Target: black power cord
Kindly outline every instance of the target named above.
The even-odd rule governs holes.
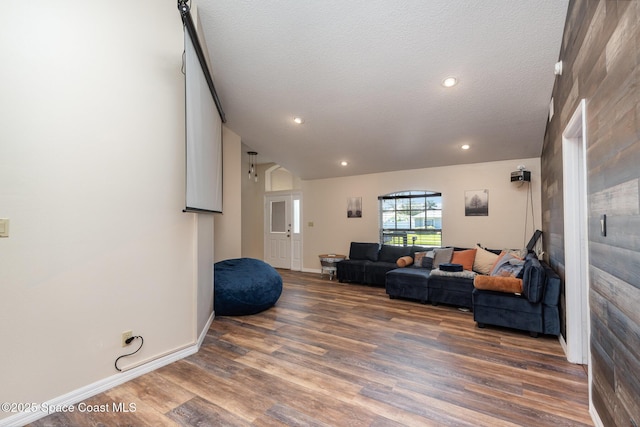
[[[118,361],[123,358],[126,357],[136,354],[142,347],[144,343],[143,337],[141,336],[134,336],[129,338],[124,342],[128,345],[135,339],[140,339],[140,346],[134,352],[126,354],[120,356],[116,359],[114,364],[117,371],[122,372],[122,371],[123,370],[118,367]]]

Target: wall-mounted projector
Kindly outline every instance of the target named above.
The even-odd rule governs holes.
[[[531,180],[531,175],[530,171],[520,170],[512,172],[511,173],[511,182],[530,182]]]

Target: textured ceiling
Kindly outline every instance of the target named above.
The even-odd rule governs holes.
[[[258,160],[269,158],[303,179],[310,179],[540,156],[561,41],[568,0],[542,0],[316,1],[286,0],[276,1],[198,0],[197,7],[209,51],[215,84],[226,114],[227,126],[242,137],[243,143],[260,153]],[[461,82],[453,88],[443,88],[441,81],[452,74]],[[305,124],[293,123],[293,116],[303,116]],[[472,147],[464,152],[458,147],[466,143]],[[339,166],[342,160],[349,162],[347,167]]]

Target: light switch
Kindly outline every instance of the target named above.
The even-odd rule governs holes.
[[[9,237],[9,219],[5,218],[0,218],[0,237]]]

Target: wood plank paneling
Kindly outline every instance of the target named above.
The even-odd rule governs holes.
[[[594,296],[601,296],[607,303],[612,305],[623,312],[630,320],[634,324],[640,324],[640,310],[638,310],[638,302],[640,299],[640,289],[611,274],[603,270],[591,267],[591,276],[594,284]],[[604,319],[608,318],[608,313],[600,312],[599,315],[605,315]],[[632,333],[638,332],[636,331],[629,331]]]
[[[640,265],[640,252],[617,247],[591,241],[589,255],[591,265],[612,275],[626,282],[635,287],[640,289],[640,268],[636,267]],[[592,278],[591,289],[597,289],[598,283]],[[639,301],[635,301],[636,305]]]
[[[253,316],[219,317],[214,320],[201,349],[198,353],[89,399],[97,405],[108,402],[136,403],[137,412],[100,414],[54,414],[35,422],[33,426],[161,425],[204,426],[272,426],[293,425],[316,426],[590,426],[586,374],[583,367],[568,363],[556,337],[531,338],[527,333],[500,328],[477,328],[470,313],[443,305],[436,307],[398,299],[389,299],[383,288],[338,283],[322,279],[316,274],[281,271],[284,281],[283,294],[275,307]]]
[[[557,78],[553,96],[561,110],[547,126],[541,165],[546,184],[542,189],[543,229],[544,233],[555,233],[552,241],[544,241],[550,262],[563,278],[564,252],[562,192],[562,164],[561,160],[562,132],[581,98],[587,100],[587,171],[588,179],[590,284],[591,340],[593,383],[593,404],[605,426],[640,425],[640,410],[637,403],[640,399],[640,370],[637,363],[640,332],[640,320],[637,314],[640,303],[640,191],[640,35],[640,1],[570,0],[560,57],[569,72]],[[599,219],[602,214],[607,214],[607,235],[601,237]]]
[[[589,198],[590,204],[589,208],[591,216],[598,216],[602,214],[607,214],[615,216],[626,215],[624,216],[636,215],[640,214],[639,191],[640,188],[638,179],[634,179],[623,183],[609,187],[601,191],[592,193]]]

